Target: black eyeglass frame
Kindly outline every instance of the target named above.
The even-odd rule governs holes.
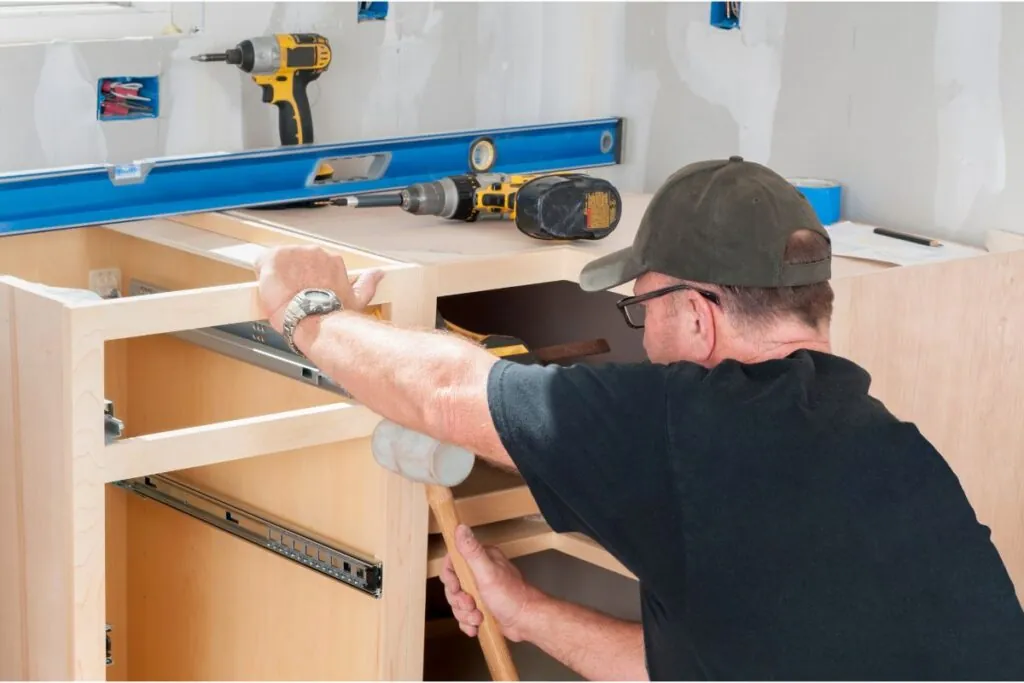
[[[685,284],[677,284],[668,286],[642,294],[622,298],[616,302],[616,307],[620,310],[627,325],[634,329],[643,329],[644,325],[637,325],[630,320],[626,308],[634,304],[640,303],[679,291],[695,291],[709,301],[720,306],[721,302],[719,295],[707,290]]]

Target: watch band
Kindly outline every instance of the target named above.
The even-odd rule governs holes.
[[[282,330],[282,334],[290,349],[298,355],[303,355],[296,347],[294,341],[294,334],[299,322],[312,315],[322,315],[342,309],[341,301],[333,291],[321,288],[308,288],[300,291],[294,296],[285,309]]]

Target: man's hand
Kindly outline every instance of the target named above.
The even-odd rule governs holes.
[[[295,294],[304,289],[313,287],[328,289],[336,294],[346,310],[361,312],[369,304],[384,273],[378,270],[367,271],[354,278],[349,275],[342,256],[314,246],[287,246],[268,249],[258,259],[254,267],[259,280],[258,289],[261,310],[274,329],[281,333],[284,310]]]
[[[517,642],[526,638],[525,630],[533,608],[547,597],[542,592],[526,583],[519,572],[497,548],[482,546],[467,526],[461,525],[456,531],[456,546],[473,573],[481,598],[508,639]],[[445,594],[462,631],[470,636],[475,636],[482,621],[482,615],[473,597],[462,589],[449,555],[440,576],[445,588]]]
[[[519,572],[498,549],[482,546],[466,525],[461,525],[456,531],[456,546],[473,573],[481,598],[494,617],[505,637],[514,642],[531,642],[563,664],[588,680],[648,680],[644,654],[643,634],[640,624],[619,620],[593,610],[557,599],[526,583]],[[445,588],[445,594],[462,631],[471,636],[476,636],[483,617],[472,596],[462,590],[449,555],[440,576]]]

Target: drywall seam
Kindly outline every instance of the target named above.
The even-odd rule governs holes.
[[[601,3],[572,3],[553,2],[540,4],[543,9],[544,19],[538,30],[543,44],[543,68],[537,73],[542,105],[541,120],[547,121],[586,118],[592,110],[591,102],[593,95],[590,86],[590,77],[594,63],[590,48],[596,40],[604,45],[609,44],[594,26],[595,13],[602,11]],[[579,30],[567,30],[568,26]]]
[[[623,164],[595,171],[595,175],[600,175],[611,180],[624,192],[641,192],[651,189],[647,185],[653,121],[661,84],[656,69],[633,65],[634,59],[629,52],[630,39],[627,12],[632,11],[628,3],[598,3],[588,6],[589,18],[586,26],[589,37],[586,55],[590,70],[589,81],[591,115],[621,116],[625,119],[623,141]],[[647,30],[650,36],[656,35],[653,26]],[[664,140],[658,145],[664,150]]]
[[[209,40],[185,40],[178,41],[167,62],[161,62],[163,96],[161,121],[164,129],[163,155],[199,154],[214,151],[234,151],[244,149],[244,130],[242,112],[242,86],[257,89],[250,77],[242,75],[234,67],[218,63],[207,64],[191,61],[192,55],[224,48],[222,43],[215,43]]]
[[[937,103],[938,161],[934,207],[936,224],[953,238],[970,227],[967,223],[976,202],[982,194],[997,194],[1005,188],[1006,162],[1000,86],[1000,46],[1002,30],[1002,9],[1000,3],[939,3],[938,7],[934,51],[935,92]]]
[[[87,77],[76,45],[72,43],[52,43],[45,51],[33,102],[35,128],[42,155],[40,167],[59,167],[90,163],[107,159],[107,147],[104,130],[97,122],[96,114],[97,98],[96,84]]]
[[[441,51],[444,12],[433,3],[401,3],[391,7],[388,19],[384,23],[384,37],[379,49],[378,76],[366,97],[351,100],[351,106],[359,106],[363,112],[361,137],[366,138],[415,134],[420,131],[418,113],[424,105],[425,91]]]
[[[476,126],[490,127],[540,122],[542,111],[543,81],[550,77],[551,65],[547,63],[544,48],[544,29],[546,4],[529,2],[516,3],[489,2],[477,4],[476,44],[479,57],[475,68],[475,106]]]
[[[742,5],[741,28],[737,30],[723,30],[710,26],[708,15],[702,14],[702,19],[687,19],[691,6],[672,3],[668,8],[665,34],[669,53],[677,74],[698,97],[727,109],[739,128],[738,153],[749,160],[766,163],[770,161],[775,113],[781,87],[781,72],[787,9],[785,3],[746,3]]]

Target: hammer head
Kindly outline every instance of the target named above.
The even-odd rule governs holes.
[[[464,481],[472,470],[475,460],[474,454],[461,447],[443,443],[385,419],[378,423],[371,437],[371,451],[376,462],[384,468],[417,482],[448,487],[453,487]]]

